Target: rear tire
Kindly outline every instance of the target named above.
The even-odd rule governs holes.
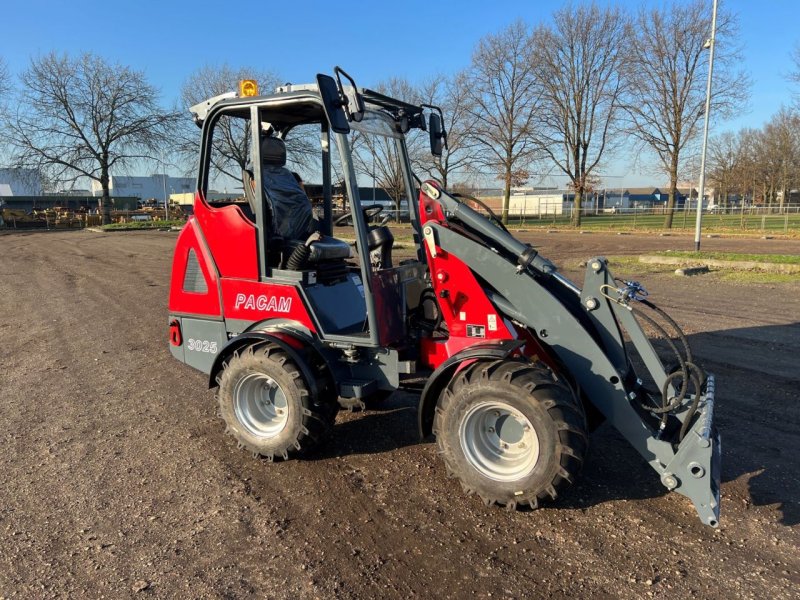
[[[303,455],[319,445],[329,434],[334,424],[337,407],[312,396],[309,385],[297,364],[277,345],[269,343],[247,347],[236,352],[227,360],[220,377],[217,396],[220,414],[227,426],[226,431],[234,437],[240,446],[271,461]]]
[[[585,421],[582,409],[567,386],[558,380],[547,367],[516,360],[477,362],[459,372],[440,397],[436,411],[433,428],[439,450],[445,462],[449,474],[460,480],[465,491],[478,494],[486,504],[499,504],[511,509],[526,505],[536,509],[543,501],[555,500],[560,492],[573,483],[581,467],[588,444]]]

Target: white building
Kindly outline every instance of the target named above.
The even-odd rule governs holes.
[[[559,215],[564,213],[564,193],[529,193],[527,194],[514,194],[509,197],[509,214],[512,216],[528,216]]]
[[[17,196],[42,196],[41,176],[38,169],[8,168],[0,169],[0,197]]]
[[[138,197],[142,201],[155,199],[162,203],[172,194],[189,193],[193,192],[196,186],[196,179],[187,177],[174,177],[164,174],[154,174],[149,176],[111,176],[109,184],[109,191],[112,196]],[[92,196],[102,196],[102,188],[99,182],[92,180]]]

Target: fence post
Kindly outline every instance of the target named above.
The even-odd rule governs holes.
[[[785,215],[784,233],[788,233],[789,221],[788,211]]]

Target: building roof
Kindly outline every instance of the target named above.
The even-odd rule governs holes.
[[[657,195],[662,193],[659,188],[647,187],[640,187],[636,188],[626,188],[623,192],[632,195],[643,196],[652,195]]]

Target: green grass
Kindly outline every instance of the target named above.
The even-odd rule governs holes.
[[[638,255],[625,255],[621,256],[616,256],[606,257],[609,262],[609,265],[614,275],[618,277],[633,273],[639,274],[644,273],[673,273],[676,267],[672,265],[655,264],[639,262]]]
[[[800,276],[796,274],[785,274],[732,269],[712,269],[707,275],[696,275],[695,277],[709,278],[720,281],[739,284],[775,284],[800,283]],[[608,257],[611,269],[615,276],[625,278],[632,276],[639,276],[643,274],[661,274],[670,275],[674,273],[677,266],[642,263],[638,261],[638,256],[627,255]]]
[[[719,270],[711,273],[723,281],[744,284],[772,284],[795,283],[800,283],[800,275],[794,274],[790,274],[770,273],[758,271],[728,270]]]
[[[661,214],[609,214],[587,215],[582,218],[580,229],[584,230],[613,231],[621,230],[666,231],[694,231],[696,214],[691,212],[675,212],[673,219],[673,225],[671,230],[664,228],[665,215]],[[702,228],[703,232],[745,232],[800,233],[800,214],[783,215],[779,214],[758,215],[724,214],[703,214]],[[510,218],[510,225],[519,227],[532,226],[572,228],[569,217],[565,215],[537,218]]]
[[[101,229],[106,230],[148,229],[158,229],[174,227],[182,227],[186,222],[182,220],[157,220],[155,221],[141,221],[122,223],[113,223],[101,226]]]
[[[800,264],[800,255],[758,254],[735,253],[729,252],[702,252],[680,251],[664,251],[662,252],[654,252],[653,255],[692,259],[707,259],[727,261],[748,261],[777,264]]]

